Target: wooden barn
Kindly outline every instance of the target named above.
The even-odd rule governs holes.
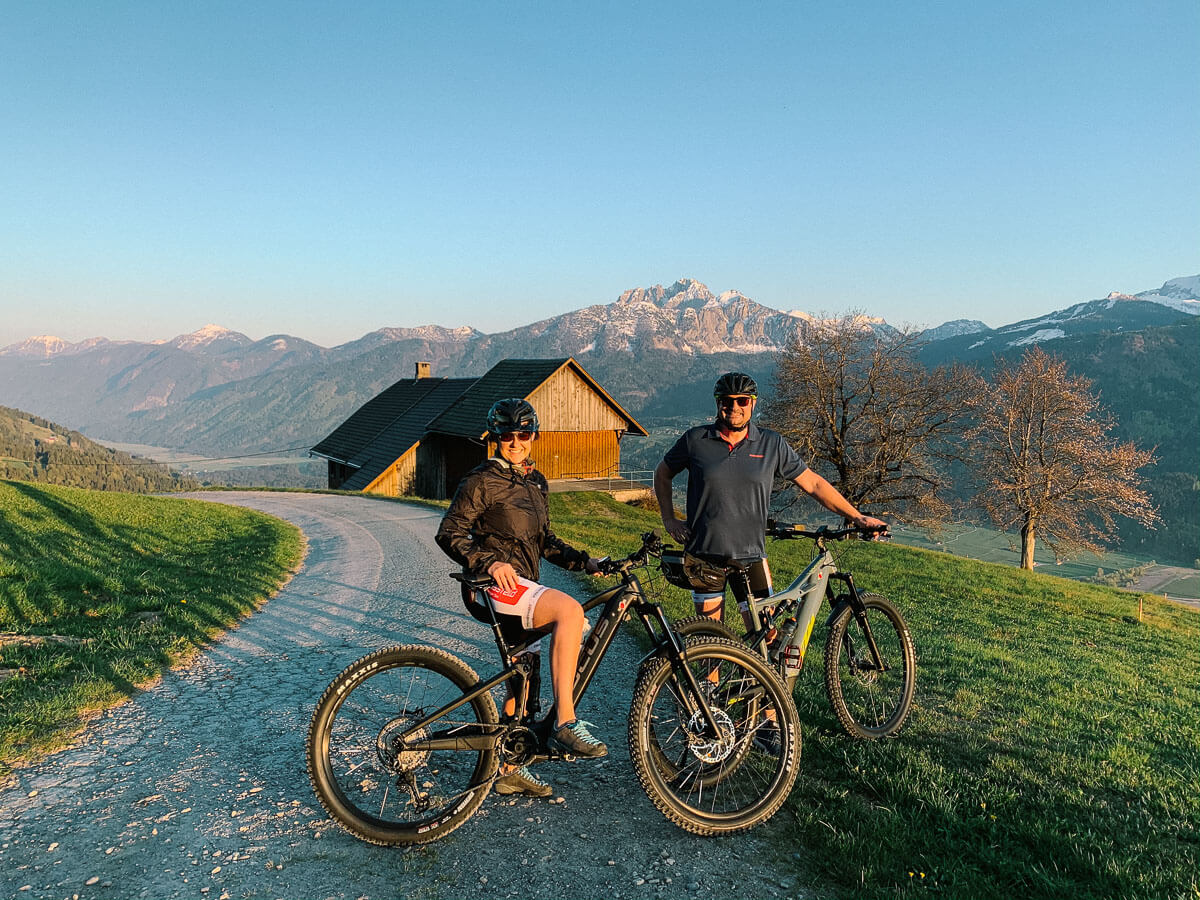
[[[451,497],[461,477],[484,459],[487,452],[485,419],[494,401],[512,396],[528,399],[539,413],[540,434],[531,454],[541,472],[551,481],[612,478],[619,468],[621,438],[627,434],[644,436],[648,433],[572,358],[560,359],[506,359],[478,378],[430,378],[427,364],[418,363],[416,377],[399,381],[366,403],[311,450],[328,461],[329,488],[398,496]]]

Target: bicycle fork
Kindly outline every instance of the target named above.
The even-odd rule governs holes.
[[[839,613],[843,605],[849,604],[851,612],[860,628],[867,645],[873,669],[880,672],[888,671],[889,667],[883,658],[872,633],[866,613],[867,609],[859,595],[850,572],[837,573],[831,577],[844,582],[848,590],[848,599],[840,603],[831,610],[826,625],[830,626]],[[848,631],[845,638],[849,645],[846,649],[853,663],[853,647]]]

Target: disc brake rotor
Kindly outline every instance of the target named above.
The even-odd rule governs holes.
[[[736,744],[736,736],[732,718],[723,710],[710,707],[710,711],[717,726],[717,734],[715,738],[705,739],[706,724],[702,712],[697,711],[686,724],[690,752],[702,762],[709,764],[721,762],[730,756]]]

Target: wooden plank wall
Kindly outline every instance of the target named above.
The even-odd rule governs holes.
[[[599,477],[615,473],[619,460],[619,448],[616,430],[579,432],[548,431],[543,428],[533,446],[531,455],[539,470],[549,479],[572,477],[576,478]]]
[[[540,425],[543,431],[565,432],[617,432],[627,427],[625,421],[605,402],[568,366],[558,371],[531,394],[529,399],[538,413]]]
[[[363,492],[396,497],[412,493],[416,474],[417,448],[413,448],[397,460],[382,473]]]

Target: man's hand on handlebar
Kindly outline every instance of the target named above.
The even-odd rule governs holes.
[[[870,516],[860,516],[852,520],[854,525],[865,533],[861,536],[866,540],[879,540],[888,537],[889,533],[887,524],[881,520]]]
[[[823,525],[814,530],[809,530],[801,525],[778,523],[769,519],[766,535],[777,539],[798,538],[806,538],[830,540],[841,540],[857,536],[865,540],[876,540],[885,539],[890,536],[886,523],[864,516],[862,521],[856,521],[848,528],[836,529]]]

